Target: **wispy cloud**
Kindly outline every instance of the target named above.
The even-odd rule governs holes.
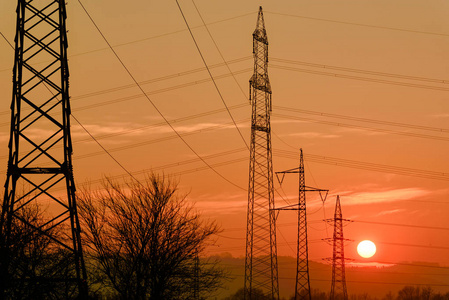
[[[418,188],[405,188],[401,189],[394,189],[378,191],[364,192],[350,192],[345,194],[341,194],[341,200],[342,204],[347,205],[361,205],[377,203],[389,202],[393,202],[416,199],[430,194],[430,191]]]
[[[434,118],[439,118],[437,119],[442,118],[449,118],[449,113],[442,113],[440,114],[435,114],[431,116]]]
[[[151,135],[173,133],[173,130],[168,125],[160,123],[153,125],[146,125],[127,123],[112,123],[108,124],[99,125],[95,124],[82,124],[93,136],[114,135],[125,135],[129,137],[147,136]],[[234,130],[236,126],[228,124],[208,122],[206,123],[197,123],[186,125],[182,125],[172,124],[178,133],[182,134],[196,132],[222,130],[230,129]],[[74,124],[72,131],[72,136],[80,136],[85,137],[86,133],[81,127]],[[239,128],[244,127],[239,125]]]
[[[305,138],[323,138],[327,139],[332,138],[339,138],[340,136],[341,135],[329,134],[324,134],[316,132],[303,132],[299,133],[289,134],[288,136],[302,137]]]
[[[227,194],[215,195],[206,195],[192,199],[195,203],[195,207],[205,213],[211,212],[215,214],[227,214],[240,213],[246,211],[247,207],[247,200],[246,195],[237,193],[232,195]]]
[[[404,212],[406,210],[404,209],[395,209],[391,210],[383,211],[379,213],[376,215],[374,216],[376,217],[388,215]]]
[[[396,265],[394,264],[388,263],[370,262],[350,262],[346,263],[347,268],[348,267],[354,267],[354,268],[358,267],[362,268],[366,267],[373,268],[383,268],[392,267]]]
[[[83,124],[84,129],[76,123],[74,122],[73,126],[71,127],[72,137],[81,138],[86,138],[86,130],[95,137],[101,137],[101,136],[126,134],[128,136],[137,136],[145,134],[148,134],[148,130],[144,130],[144,127],[138,125],[140,124],[122,123],[96,124]]]

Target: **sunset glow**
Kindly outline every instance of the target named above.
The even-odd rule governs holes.
[[[39,182],[46,170],[66,172],[67,166],[62,144],[70,146],[76,196],[86,189],[102,190],[105,176],[120,185],[135,181],[144,184],[152,173],[165,176],[176,184],[176,192],[200,217],[198,222],[214,222],[220,229],[194,258],[217,258],[233,278],[217,292],[216,300],[224,300],[248,284],[245,274],[256,274],[256,267],[250,272],[245,256],[263,256],[259,273],[279,279],[280,299],[290,299],[296,293],[297,262],[307,262],[311,290],[330,294],[334,263],[339,271],[345,266],[349,300],[366,293],[371,299],[383,299],[390,291],[395,298],[404,286],[431,287],[434,293],[449,294],[449,60],[449,1],[376,1],[263,1],[259,0],[237,1],[178,0],[174,1],[70,1],[39,0],[35,1],[0,1],[0,182],[14,218],[18,203],[7,199],[9,185],[16,184],[14,195],[38,196],[46,217],[62,216],[67,208],[58,202],[68,196],[65,179],[53,185]],[[53,23],[40,19],[48,13],[58,22],[60,10],[52,7],[67,2],[66,27],[67,59],[69,80],[59,87],[61,77],[59,66],[62,60],[40,44],[47,43],[58,52],[61,48],[53,36],[64,32],[59,29],[49,35]],[[44,10],[27,9],[26,14],[34,17],[25,26],[29,27],[41,20],[29,33],[37,36],[22,43],[17,31],[18,3],[46,7],[47,3],[54,3]],[[256,33],[266,35],[267,56],[255,64],[254,35],[260,6],[263,6],[264,28]],[[59,121],[62,107],[50,112],[51,102],[64,95],[70,99],[70,115]],[[12,170],[23,175],[24,184],[12,180]],[[12,96],[19,91],[24,94],[24,105],[10,105],[22,97]],[[40,189],[48,185],[55,191],[51,197]],[[341,214],[335,209],[337,196],[341,199]],[[89,256],[90,245],[83,245],[82,252]],[[79,230],[83,234],[87,225],[80,220]],[[269,105],[255,105],[257,99],[264,99]],[[70,132],[70,141],[59,137],[65,132]],[[16,160],[23,173],[8,162]],[[304,165],[300,168],[300,148],[303,152]],[[13,83],[18,74],[28,74],[22,79]],[[256,245],[251,239],[266,242],[263,246]],[[50,80],[59,83],[57,88],[47,84]],[[22,55],[20,51],[31,45],[32,49]],[[21,139],[20,148],[10,143]],[[27,84],[37,87],[28,93]],[[0,278],[3,269],[0,254]],[[27,64],[17,62],[20,56]],[[255,69],[263,65],[263,72]]]

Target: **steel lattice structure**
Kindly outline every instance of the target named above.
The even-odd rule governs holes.
[[[332,280],[330,298],[332,300],[347,300],[348,298],[345,276],[345,267],[344,244],[345,241],[343,233],[343,222],[348,221],[348,220],[342,218],[342,212],[341,208],[340,199],[337,195],[334,219],[328,220],[328,222],[333,222],[334,226],[334,229],[332,241],[333,248],[332,265]]]
[[[4,293],[6,279],[9,279],[8,268],[11,239],[11,222],[21,222],[39,235],[49,237],[66,255],[65,260],[70,262],[70,269],[68,277],[60,278],[48,278],[48,274],[43,274],[32,280],[42,282],[74,282],[79,298],[87,298],[86,272],[80,238],[80,228],[77,211],[72,160],[72,145],[70,131],[69,74],[67,58],[66,0],[18,0],[17,13],[17,26],[15,40],[15,58],[13,72],[13,97],[11,107],[11,121],[8,168],[0,223],[1,279],[2,283],[0,293]],[[21,218],[19,212],[32,204],[44,206],[46,224],[35,225]],[[59,234],[56,238],[48,233],[56,230]]]
[[[262,6],[259,10],[256,28],[253,35],[254,72],[250,80],[250,99],[252,106],[250,157],[248,199],[245,271],[245,299],[253,299],[252,290],[259,289],[274,299],[279,299],[278,271],[277,258],[274,199],[270,114],[272,109],[271,98],[272,93],[268,75],[268,40],[264,22]]]
[[[306,207],[306,196],[305,173],[303,154],[302,148],[300,150],[299,179],[299,192],[298,225],[297,252],[297,270],[296,275],[295,296],[295,300],[304,299],[311,299],[310,280],[309,275],[308,252],[307,220]]]
[[[284,207],[278,208],[275,210],[291,210],[298,211],[297,240],[297,261],[296,272],[295,295],[295,300],[302,300],[311,299],[311,293],[309,275],[308,252],[307,220],[306,199],[306,192],[312,192],[310,191],[321,192],[326,192],[326,196],[321,198],[324,203],[327,196],[328,190],[315,188],[306,186],[305,181],[305,171],[303,153],[302,149],[300,149],[300,161],[299,166],[300,167],[280,172],[276,172],[276,175],[282,174],[282,180],[279,182],[282,183],[285,174],[296,173],[299,175],[299,190],[298,203]]]
[[[200,298],[200,282],[199,284],[200,278],[200,265],[198,252],[197,251],[194,258],[193,279],[193,300],[199,300]]]

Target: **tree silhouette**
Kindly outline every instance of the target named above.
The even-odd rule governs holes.
[[[121,299],[192,299],[194,294],[203,295],[218,288],[225,273],[212,262],[203,260],[195,262],[195,258],[202,253],[210,237],[219,231],[215,223],[202,220],[199,214],[195,212],[193,206],[187,203],[185,196],[181,197],[177,196],[177,185],[163,176],[153,175],[149,176],[143,185],[135,181],[129,182],[122,186],[112,180],[104,179],[103,190],[94,191],[86,189],[78,193],[79,210],[84,230],[83,237],[91,266],[103,275],[101,284],[110,290]]]
[[[14,217],[11,222],[11,229],[9,243],[7,250],[9,259],[7,269],[2,271],[4,280],[4,295],[5,299],[68,299],[75,298],[77,294],[77,286],[75,281],[68,279],[74,277],[73,263],[71,260],[72,255],[68,254],[66,250],[52,239],[57,237],[60,241],[64,232],[57,231],[50,225],[45,235],[35,229],[49,223],[45,219],[42,207],[36,203],[30,204],[15,212]]]

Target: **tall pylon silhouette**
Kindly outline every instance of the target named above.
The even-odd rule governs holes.
[[[250,80],[250,99],[252,106],[250,154],[247,223],[244,290],[244,298],[248,300],[253,299],[253,290],[258,289],[273,299],[279,299],[278,273],[275,218],[274,203],[273,175],[270,114],[272,109],[271,88],[268,76],[268,42],[262,8],[260,6],[258,15],[256,28],[253,35],[254,72]]]
[[[310,300],[311,298],[310,280],[309,275],[308,252],[307,218],[306,203],[306,192],[310,192],[312,191],[320,193],[321,200],[324,202],[327,196],[328,190],[310,187],[306,186],[305,181],[305,172],[303,152],[300,148],[300,160],[299,167],[280,172],[275,172],[280,184],[282,184],[285,174],[292,173],[297,173],[299,176],[299,192],[298,203],[284,207],[276,208],[277,211],[284,210],[293,210],[298,211],[297,240],[297,261],[296,272],[295,295],[295,300]],[[325,197],[322,196],[321,192],[326,192]],[[279,179],[279,174],[283,174],[280,180]]]
[[[332,263],[332,279],[330,297],[331,300],[347,300],[348,296],[345,277],[345,261],[347,260],[344,255],[344,242],[347,241],[344,237],[343,232],[343,223],[349,221],[349,220],[342,218],[342,213],[340,201],[340,197],[337,195],[334,217],[335,218],[326,220],[328,223],[333,223],[334,227],[333,238],[331,239],[333,248],[333,255],[331,259]]]
[[[77,211],[72,160],[72,145],[70,131],[69,74],[67,58],[66,0],[44,0],[38,1],[18,0],[17,11],[17,24],[15,40],[15,58],[13,72],[13,97],[11,107],[11,121],[8,164],[0,224],[0,299],[4,299],[6,288],[14,283],[18,274],[11,274],[9,265],[11,256],[11,227],[13,222],[32,230],[34,235],[44,236],[54,242],[55,246],[51,251],[56,251],[55,247],[65,253],[64,261],[69,266],[64,277],[56,278],[47,274],[35,274],[32,281],[39,284],[75,283],[75,289],[78,289],[78,298],[87,298],[87,277],[81,244],[79,223]],[[32,208],[32,205],[44,206],[45,224],[36,224],[21,217],[24,210]],[[50,235],[50,231],[58,232],[58,236]],[[21,280],[31,280],[29,277]]]

